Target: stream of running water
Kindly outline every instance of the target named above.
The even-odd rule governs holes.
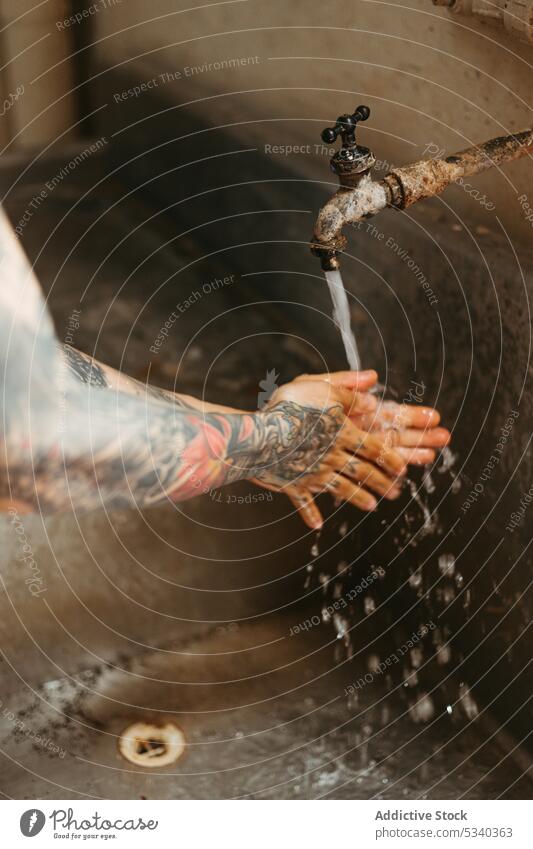
[[[333,316],[335,322],[340,331],[350,368],[357,371],[361,371],[361,361],[356,340],[351,327],[351,322],[349,304],[347,294],[344,287],[341,275],[339,270],[326,271],[325,275],[334,307]]]
[[[337,662],[353,657],[352,631],[359,616],[367,617],[382,605],[386,592],[379,587],[387,571],[385,567],[390,556],[399,570],[402,562],[404,579],[408,588],[404,594],[408,602],[410,593],[416,592],[427,621],[432,623],[443,606],[451,604],[457,592],[461,592],[463,577],[455,570],[455,559],[452,553],[444,553],[439,556],[438,563],[428,564],[425,559],[420,566],[418,558],[408,552],[418,547],[424,538],[439,535],[442,529],[436,507],[432,507],[430,497],[437,487],[428,470],[420,482],[408,479],[410,498],[401,520],[396,524],[388,542],[391,552],[382,547],[374,551],[382,553],[384,566],[380,566],[379,580],[373,587],[361,594],[361,604],[353,603],[348,614],[331,614],[337,599],[358,591],[353,589],[355,581],[347,561],[340,561],[335,574],[319,573],[318,578],[326,597],[322,618],[323,622],[332,622],[338,640],[335,658]],[[404,664],[403,675],[410,687],[409,712],[414,722],[429,722],[436,711],[434,699],[426,691],[427,683],[423,674],[418,682],[417,670],[425,653],[438,655],[438,664],[447,663],[451,655],[445,640],[446,635],[434,626],[435,634],[410,653],[408,663]],[[349,367],[354,370],[361,370],[361,362],[356,339],[352,330],[348,297],[338,270],[324,272],[333,304],[333,318],[342,338]],[[320,558],[319,539],[318,535],[311,550],[311,559],[307,567],[306,588],[310,588],[314,575],[314,565]],[[444,448],[436,472],[450,474],[454,457],[448,448]],[[459,695],[466,715],[477,715],[477,708],[466,685],[460,685],[466,688],[466,697]],[[430,584],[428,573],[434,577],[436,572],[441,576],[438,590],[424,592],[423,584]],[[344,519],[338,531],[340,537],[350,534],[348,522]],[[369,672],[373,675],[372,664],[376,665],[378,654],[368,656]],[[446,692],[440,697],[447,700],[447,714],[452,713],[453,707]],[[385,397],[385,387],[378,385],[371,390]],[[344,548],[352,559],[353,544],[348,541]],[[452,492],[456,492],[461,483],[457,479],[457,487],[452,486]]]

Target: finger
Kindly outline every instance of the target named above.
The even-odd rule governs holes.
[[[399,404],[393,401],[383,401],[380,407],[380,417],[385,421],[397,423],[398,427],[412,426],[413,427],[436,427],[440,422],[440,415],[438,411],[428,406],[408,404]]]
[[[376,410],[378,402],[374,396],[365,392],[359,392],[340,386],[335,388],[332,396],[339,399],[343,406],[344,411],[346,416],[370,415]]]
[[[268,483],[263,480],[256,478],[250,478],[249,480],[255,485],[263,489],[269,490],[273,492],[278,492],[282,491],[282,487],[276,484]]]
[[[432,464],[434,461],[436,456],[435,451],[431,449],[421,448],[413,449],[400,447],[396,450],[404,459],[407,464],[412,465],[425,465]]]
[[[377,508],[377,501],[375,497],[360,485],[349,480],[341,475],[332,475],[324,484],[324,488],[336,497],[348,502],[362,510],[370,512]]]
[[[342,405],[343,411],[346,416],[360,416],[371,412],[376,409],[377,402],[374,396],[366,392],[359,392],[340,386],[338,387],[332,387],[327,400],[324,404],[326,408],[331,405],[338,404]]]
[[[380,404],[374,415],[364,415],[360,422],[355,423],[367,431],[383,430],[389,427],[399,429],[403,427],[426,428],[434,428],[440,423],[440,415],[438,411],[430,407],[426,407],[402,404],[387,401]]]
[[[451,436],[448,430],[444,428],[439,427],[425,430],[412,429],[408,428],[395,432],[396,436],[394,444],[399,447],[416,447],[420,448],[425,447],[443,447],[449,443]]]
[[[307,526],[316,530],[323,528],[323,518],[316,504],[312,495],[309,491],[299,487],[290,487],[285,491],[300,516]]]
[[[403,459],[387,442],[385,437],[370,434],[358,428],[347,419],[338,437],[338,446],[373,462],[379,467],[390,473],[395,477],[404,475],[406,471],[406,466]]]
[[[388,477],[374,465],[344,453],[342,457],[339,457],[336,466],[337,470],[350,480],[357,482],[385,497],[391,500],[397,498],[401,493],[401,488],[396,481]]]
[[[376,383],[378,375],[374,370],[356,371],[347,371],[343,371],[313,375],[306,374],[298,376],[295,380],[299,382],[308,381],[321,380],[327,382],[336,387],[342,387],[350,389],[357,389],[363,391],[370,389]]]

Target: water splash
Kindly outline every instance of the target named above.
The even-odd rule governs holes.
[[[444,553],[438,557],[438,567],[442,575],[450,578],[454,576],[455,572],[455,558],[453,554]]]
[[[457,455],[447,446],[446,446],[441,449],[441,463],[437,470],[439,474],[443,474],[454,471],[454,466],[457,459]]]
[[[361,361],[356,340],[351,327],[351,322],[348,298],[342,280],[339,270],[324,272],[334,307],[333,316],[335,322],[340,331],[346,353],[347,360],[350,368],[357,371],[361,371]]]
[[[432,512],[426,502],[422,497],[416,482],[408,479],[409,488],[412,501],[417,505],[421,512],[423,517],[423,522],[422,526],[418,531],[418,538],[421,539],[428,535],[434,534],[439,529],[439,517],[436,510]]]
[[[424,538],[442,534],[439,513],[431,505],[440,486],[438,476],[449,476],[451,493],[457,495],[462,483],[460,474],[456,471],[457,455],[446,446],[441,452],[439,460],[431,469],[426,469],[418,482],[407,479],[410,500],[392,543],[404,550],[407,543],[415,549]],[[427,690],[425,662],[431,660],[444,671],[452,661],[453,656],[445,626],[443,634],[438,628],[432,642],[418,645],[405,657],[399,677],[403,684],[402,690],[412,722],[419,724],[429,723],[437,713],[437,704]],[[445,553],[431,559],[442,579],[437,589],[426,595],[424,591],[426,567],[415,562],[409,565],[408,584],[426,611],[427,621],[432,620],[435,609],[446,609],[460,592],[466,618],[468,618],[471,601],[469,589],[463,590],[464,580],[457,568],[453,554]],[[344,617],[334,613],[326,602],[322,608],[322,621],[329,624],[336,634],[334,657],[335,664],[342,662],[344,653],[349,661],[353,653],[350,625],[361,616],[372,621],[377,608],[373,593],[367,592],[351,606]],[[333,305],[333,318],[341,335],[349,367],[354,370],[361,370],[361,362],[356,339],[352,330],[348,297],[339,270],[326,272],[326,279]],[[323,595],[336,603],[342,598],[351,579],[342,562],[337,567],[338,579],[322,574],[319,580]],[[467,685],[463,684],[458,693],[463,715],[475,719],[477,705]],[[384,399],[401,399],[392,387],[377,385],[370,391]],[[362,768],[366,768],[369,763],[368,741],[364,729],[360,747]],[[344,519],[337,529],[338,539],[347,541],[354,537],[348,524]],[[366,660],[370,673],[376,675],[380,669],[380,655],[371,654]],[[444,691],[438,699],[449,715],[453,710],[449,694]],[[314,560],[319,556],[318,538],[310,553]],[[391,676],[386,676],[386,689],[392,689],[393,683]]]

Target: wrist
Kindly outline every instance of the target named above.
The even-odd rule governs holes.
[[[261,448],[253,476],[277,486],[295,483],[299,478],[317,470],[325,456],[333,446],[343,421],[342,409],[335,407],[325,410],[309,407],[305,407],[291,401],[283,401],[254,414],[256,427],[261,435]]]

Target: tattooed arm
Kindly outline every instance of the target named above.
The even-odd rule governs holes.
[[[99,503],[113,507],[136,506],[145,507],[167,499],[181,501],[244,478],[267,479],[279,487],[298,478],[316,465],[335,441],[342,420],[342,407],[331,398],[328,405],[321,409],[285,401],[264,412],[248,413],[239,411],[211,412],[198,402],[140,384],[72,349],[64,349],[69,371],[69,409],[74,408],[73,426],[68,425],[62,440],[63,456],[69,458],[67,473],[69,489],[74,505],[94,506]],[[85,441],[85,430],[90,434],[90,441],[80,452],[81,440]],[[94,487],[86,486],[94,475]],[[47,494],[52,487],[45,485]]]
[[[71,504],[75,509],[145,507],[170,499],[177,502],[244,478],[263,478],[280,487],[316,466],[335,440],[341,423],[342,409],[335,401],[323,410],[283,401],[264,413],[206,412],[164,392],[120,388],[123,379],[117,374],[114,389],[106,375],[113,372],[73,349],[56,347],[51,363],[61,377],[60,404],[52,403],[50,411],[32,403],[39,422],[47,422],[47,439],[41,440],[39,427],[27,431],[26,439],[20,439],[19,421],[12,413],[9,418],[14,429],[5,431],[5,485],[12,499],[45,512],[56,512]],[[25,399],[12,398],[20,413]],[[33,381],[29,381],[30,396],[33,390]],[[40,367],[34,366],[41,380]]]
[[[181,500],[237,480],[254,477],[281,487],[317,467],[336,439],[343,422],[343,405],[329,390],[317,406],[284,399],[265,412],[212,412],[164,392],[145,389],[73,349],[58,344],[38,283],[14,234],[2,212],[0,234],[2,286],[0,290],[0,364],[2,376],[2,453],[0,463],[0,482],[4,506],[9,501],[43,512],[56,512],[71,505],[76,509],[133,507],[144,507],[169,500]]]
[[[71,506],[75,509],[145,507],[163,502],[183,500],[246,477],[269,488],[284,489],[310,527],[320,527],[321,518],[312,497],[324,488],[364,509],[374,509],[378,503],[365,487],[391,498],[400,494],[395,481],[405,470],[403,457],[374,434],[361,430],[349,416],[371,414],[376,401],[359,390],[367,390],[377,380],[375,372],[351,372],[302,378],[281,388],[266,410],[252,413],[221,408],[141,384],[67,346],[59,346],[38,283],[6,219],[0,211],[0,266],[2,277],[0,292],[0,366],[2,377],[2,452],[0,458],[0,500],[4,509],[15,501],[17,508],[56,512]]]

